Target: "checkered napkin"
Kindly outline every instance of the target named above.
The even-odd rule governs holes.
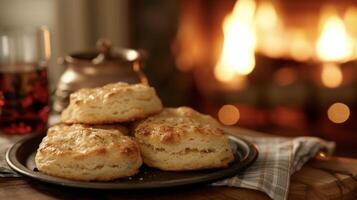
[[[7,149],[14,143],[20,139],[22,137],[18,136],[14,136],[10,137],[5,135],[2,135],[0,132],[0,178],[3,177],[19,177],[19,175],[9,168],[9,167],[6,162],[5,157]]]
[[[247,188],[261,191],[265,193],[274,200],[283,200],[287,199],[289,189],[290,177],[294,172],[299,170],[309,159],[314,157],[320,150],[330,154],[333,152],[335,145],[333,142],[328,142],[315,137],[300,137],[294,138],[272,137],[252,137],[242,136],[247,140],[257,145],[259,151],[259,155],[257,159],[250,167],[233,177],[214,183],[212,184],[215,186],[226,186]]]

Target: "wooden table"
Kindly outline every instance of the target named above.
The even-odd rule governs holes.
[[[76,189],[61,187],[47,184],[23,178],[0,178],[0,200],[15,199],[39,199],[37,200],[48,199],[143,199],[168,200],[183,199],[187,200],[196,199],[222,199],[226,200],[251,199],[270,199],[267,195],[261,192],[247,189],[223,187],[215,187],[204,185],[179,189],[147,191],[126,192],[112,191],[103,191]],[[289,199],[357,199],[357,159],[353,159],[334,157],[318,156],[310,161],[299,171],[294,174],[291,179],[289,195]],[[238,132],[241,134],[246,134],[258,136],[262,134],[235,128],[228,131],[233,132]]]

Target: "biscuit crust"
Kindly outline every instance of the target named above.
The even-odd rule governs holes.
[[[142,84],[134,84],[130,85],[123,82],[118,82],[95,88],[85,88],[71,94],[69,106],[62,112],[61,121],[65,123],[104,124],[123,122],[128,122],[145,118],[153,114],[160,112],[162,108],[162,104],[155,91],[152,87]]]
[[[233,153],[228,140],[223,131],[219,128],[220,126],[218,122],[210,116],[201,114],[194,110],[188,107],[180,107],[178,108],[166,108],[160,113],[150,117],[137,124],[134,130],[135,137],[139,143],[144,163],[150,166],[165,170],[173,171],[192,170],[213,168],[228,167],[228,165],[234,158]]]
[[[36,165],[40,172],[50,175],[74,180],[89,181],[107,181],[123,177],[131,176],[137,173],[139,168],[142,164],[139,146],[136,141],[126,135],[127,132],[124,127],[118,125],[102,126],[91,126],[79,124],[70,125],[60,124],[49,128],[47,135],[43,139],[40,145],[35,158]]]

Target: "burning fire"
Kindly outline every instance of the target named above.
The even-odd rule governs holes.
[[[256,41],[254,23],[253,24],[255,8],[256,6],[254,1],[248,0],[239,0],[235,5],[232,13],[226,17],[223,24],[224,40],[222,52],[218,62],[217,63],[215,69],[215,75],[218,80],[225,82],[230,81],[239,76],[243,76],[251,73],[254,68],[255,64],[255,45]]]
[[[331,15],[324,24],[322,29],[321,34],[317,41],[316,46],[317,54],[318,58],[324,62],[321,77],[322,82],[326,87],[333,88],[340,86],[343,80],[343,75],[339,65],[335,64],[338,62],[344,61],[351,58],[353,53],[353,48],[351,40],[347,32],[343,21],[337,15]]]
[[[268,56],[276,58],[282,56],[285,52],[286,45],[284,39],[284,33],[283,29],[282,22],[278,16],[278,13],[272,2],[266,1],[261,1],[257,7],[255,17],[255,21],[257,41],[256,50]]]
[[[351,40],[347,33],[346,28],[343,22],[339,17],[334,15],[334,16],[329,17],[323,26],[320,36],[317,41],[316,48],[317,52],[317,56],[323,61],[328,62],[334,62],[343,61],[348,59],[352,57],[353,52],[353,48]]]
[[[279,23],[279,20],[276,9],[275,8],[271,2],[267,2],[263,1],[258,7],[257,9],[256,16],[256,23],[259,28],[266,31],[270,31],[275,28],[276,28]]]
[[[301,61],[306,61],[310,59],[312,57],[313,53],[313,45],[311,45],[306,37],[305,33],[301,30],[295,30],[292,35],[291,42],[289,50],[290,50],[290,56],[296,60]]]
[[[321,77],[322,83],[327,87],[332,88],[339,87],[343,81],[343,72],[338,64],[353,58],[355,52],[354,45],[354,41],[348,33],[345,23],[336,13],[331,10],[324,10],[321,14],[324,18],[320,22],[320,33],[314,46],[314,44],[306,31],[298,28],[292,29],[285,29],[276,9],[271,1],[263,1],[256,5],[256,1],[248,0],[238,0],[234,6],[233,11],[223,20],[223,28],[224,38],[222,51],[214,70],[214,74],[216,79],[228,85],[240,86],[239,88],[245,87],[247,75],[251,73],[255,66],[255,51],[259,52],[270,57],[282,57],[287,56],[299,61],[306,61],[315,58],[323,62]],[[346,11],[345,21],[353,22],[350,15],[357,16],[357,8],[354,10],[349,9],[348,14]]]

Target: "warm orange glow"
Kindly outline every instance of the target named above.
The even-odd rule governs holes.
[[[322,83],[327,87],[332,88],[336,88],[336,87],[340,86],[343,80],[343,75],[341,70],[339,66],[335,64],[324,64],[322,69],[321,78]]]
[[[355,37],[357,34],[357,25],[356,27],[357,21],[357,7],[353,6],[354,7],[349,7],[344,15],[344,20],[346,25],[349,32],[349,33],[353,32],[352,33]]]
[[[328,109],[327,113],[328,117],[332,122],[337,123],[342,123],[348,120],[348,119],[350,115],[350,111],[349,107],[345,104],[341,103],[333,103]]]
[[[221,88],[227,91],[238,91],[242,90],[246,88],[248,83],[247,77],[244,75],[235,75],[233,79],[228,82],[225,82],[224,86],[223,84]]]
[[[214,73],[216,78],[221,81],[226,82],[232,80],[237,75],[246,75],[252,72],[254,68],[255,64],[255,42],[256,42],[254,26],[253,24],[255,7],[255,2],[250,0],[239,0],[235,5],[232,13],[227,16],[224,20],[223,27],[224,39],[222,52],[220,57],[216,65]]]
[[[282,86],[286,86],[292,84],[297,78],[297,74],[295,70],[289,67],[285,67],[276,71],[274,75],[274,80],[278,85]]]
[[[240,117],[240,113],[237,107],[236,107],[232,105],[225,105],[221,107],[218,113],[218,118],[221,123],[225,125],[233,125],[237,123]]]
[[[282,24],[278,16],[277,10],[275,8],[272,2],[267,1],[263,1],[258,5],[255,17],[255,22],[257,38],[258,39],[257,44],[257,51],[263,53],[268,56],[273,57],[282,57],[285,52],[286,45],[284,42],[284,33],[282,28]]]
[[[220,81],[224,82],[228,82],[233,81],[236,77],[237,76],[233,70],[233,69],[227,66],[220,65],[216,65],[216,66],[214,70],[214,74],[216,78]]]
[[[296,60],[301,61],[305,61],[309,59],[313,53],[313,48],[310,44],[303,32],[304,31],[295,31],[292,35],[290,47],[290,55]]]
[[[351,58],[353,51],[353,46],[350,38],[347,33],[346,28],[343,22],[338,16],[334,15],[329,17],[323,26],[319,37],[317,41],[316,48],[318,58],[326,62],[330,61],[332,62],[339,61],[343,61]]]
[[[264,29],[265,30],[270,31],[275,28],[278,23],[278,16],[276,10],[271,2],[264,1],[258,6],[256,14],[256,24],[260,29]]]
[[[205,35],[203,32],[201,25],[202,16],[199,1],[191,1],[193,2],[184,1],[180,5],[185,12],[181,12],[179,17],[177,34],[175,39],[172,44],[171,48],[173,53],[175,57],[176,66],[178,70],[183,72],[187,72],[191,70],[197,66],[201,66],[204,61],[206,60],[207,50],[205,39]]]

